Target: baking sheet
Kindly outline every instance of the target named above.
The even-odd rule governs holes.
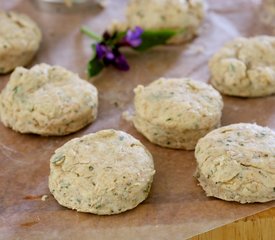
[[[195,162],[193,151],[184,151],[161,148],[150,143],[135,130],[132,125],[121,117],[123,111],[132,109],[133,88],[139,84],[146,84],[162,76],[171,77],[189,76],[199,81],[207,82],[209,78],[207,59],[226,42],[239,35],[248,36],[259,34],[268,34],[269,29],[263,26],[258,19],[259,1],[248,0],[224,1],[208,1],[208,14],[203,26],[201,35],[188,45],[161,47],[139,54],[128,52],[127,55],[132,69],[126,73],[109,68],[93,81],[99,91],[100,106],[98,119],[95,123],[76,133],[65,137],[41,137],[33,135],[23,135],[16,133],[0,124],[0,239],[144,239],[184,239],[198,234],[275,206],[274,202],[262,204],[251,204],[243,205],[206,197],[194,178]],[[149,198],[135,209],[118,215],[108,216],[99,216],[76,212],[60,206],[50,194],[48,189],[49,159],[55,149],[70,139],[106,128],[122,129],[140,140],[152,153],[155,161],[156,173]],[[124,7],[127,1],[120,0],[110,1],[106,9],[94,8],[78,12],[68,11],[64,12],[60,9],[40,11],[31,1],[21,0],[0,0],[0,9],[15,10],[26,13],[37,21],[43,32],[43,44],[33,64],[44,62],[63,66],[85,77],[86,64],[91,54],[90,46],[91,41],[79,32],[80,25],[87,25],[96,32],[101,33],[113,19],[122,19]],[[263,98],[247,99],[224,97],[225,106],[223,112],[222,125],[240,122],[254,122],[275,129],[275,96]],[[0,90],[5,86],[9,76],[0,76]],[[50,196],[46,201],[41,201],[41,196],[45,194]]]

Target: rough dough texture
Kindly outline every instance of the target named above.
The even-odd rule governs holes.
[[[197,177],[202,187],[208,196],[212,196],[229,201],[236,201],[241,203],[264,202],[275,200],[275,132],[270,129],[253,124],[240,123],[226,126],[215,130],[208,134],[198,142],[195,152],[195,156],[197,161]]]
[[[209,67],[212,75],[211,80],[212,85],[222,93],[233,96],[250,97],[258,97],[270,95],[275,93],[275,37],[267,36],[257,36],[259,37],[245,38],[238,38],[227,44],[214,55],[209,62]]]
[[[187,78],[175,79],[170,79],[160,78],[146,87],[140,85],[134,90],[135,94],[134,104],[135,106],[135,114],[133,118],[133,122],[136,129],[149,139],[152,142],[161,146],[165,147],[190,150],[194,149],[198,139],[202,137],[213,129],[220,126],[220,122],[223,105],[222,99],[219,93],[213,87],[202,82],[195,81]]]
[[[115,30],[124,30],[128,27],[132,28],[136,26],[140,26],[144,29],[154,30],[167,29],[171,29],[178,30],[179,34],[174,37],[170,39],[169,43],[173,43],[175,44],[188,41],[198,34],[198,30],[201,24],[204,17],[204,0],[135,0],[131,0],[127,6],[126,17],[126,23],[122,24],[114,23],[110,28],[111,33]]]
[[[50,166],[49,187],[56,200],[62,205],[76,210],[82,212],[88,212],[101,215],[117,214],[133,208],[146,199],[149,193],[155,171],[152,156],[148,151],[140,142],[130,135],[124,132],[110,129],[104,130],[78,138],[75,138],[56,150],[50,161]]]
[[[5,126],[10,127],[14,130],[23,133],[33,133],[43,135],[63,135],[75,132],[95,120],[97,113],[98,100],[96,88],[91,84],[81,79],[75,74],[59,66],[50,66],[46,64],[41,64],[35,66],[29,70],[19,66],[11,75],[10,79],[0,96],[0,116],[1,120]]]
[[[0,74],[6,73],[12,71],[15,67],[20,66],[25,66],[31,61],[38,49],[41,41],[41,34],[40,30],[34,21],[25,15],[12,12],[8,12],[0,11]]]

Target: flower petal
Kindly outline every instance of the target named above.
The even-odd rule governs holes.
[[[135,48],[141,45],[142,41],[141,36],[144,31],[143,29],[139,27],[135,27],[134,29],[130,29],[127,31],[125,36],[116,44],[118,47],[129,46]]]
[[[106,54],[108,49],[107,48],[104,44],[98,43],[96,45],[96,50],[97,58],[99,59],[103,59],[103,58]]]
[[[132,30],[131,29],[127,31],[127,36],[131,39],[136,39],[140,38],[142,34],[144,31],[141,27],[137,26]]]
[[[110,51],[106,53],[105,58],[111,61],[115,59],[115,54],[114,56],[113,52]]]
[[[132,30],[131,29],[127,31],[126,35],[124,40],[131,46],[134,47],[138,47],[142,42],[141,36],[144,30],[141,28],[137,26]]]
[[[118,55],[117,55],[113,64],[117,69],[124,71],[128,71],[130,68],[128,63],[124,55],[120,54]]]

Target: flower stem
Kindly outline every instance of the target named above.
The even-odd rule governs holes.
[[[81,28],[81,32],[85,34],[89,37],[98,42],[101,42],[102,40],[102,38],[100,36],[93,32],[88,29],[88,28],[84,26],[82,27]]]

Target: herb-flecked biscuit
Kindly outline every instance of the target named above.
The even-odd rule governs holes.
[[[98,102],[97,89],[91,84],[81,79],[75,74],[59,66],[52,66],[45,64],[40,64],[33,67],[29,70],[22,67],[17,67],[11,75],[10,79],[0,95],[0,117],[3,124],[21,133],[33,133],[41,135],[63,135],[75,132],[95,120],[97,113]]]
[[[169,43],[179,43],[191,40],[195,36],[198,34],[198,31],[204,17],[204,0],[131,0],[127,8],[126,16],[128,25],[131,27],[139,26],[145,29],[153,30],[168,29],[172,29],[180,32],[175,37],[171,38]]]
[[[27,16],[25,15],[13,12],[8,12],[0,11],[0,74],[6,73],[12,71],[15,67],[20,66],[25,66],[31,61],[38,49],[41,41],[41,32],[36,23]]]
[[[62,205],[81,212],[88,212],[101,215],[117,214],[136,207],[140,203],[148,196],[155,171],[152,157],[148,150],[136,139],[125,132],[109,129],[87,135],[80,138],[75,138],[56,150],[50,161],[50,166],[49,187],[56,200]]]
[[[126,11],[126,23],[120,23],[114,22],[110,27],[108,31],[111,32],[118,31],[122,31],[128,28],[134,28],[135,26],[139,26],[146,30],[176,30],[178,33],[168,41],[168,43],[175,44],[185,42],[190,40],[198,34],[201,25],[205,14],[204,0],[135,0],[131,0],[128,4]]]
[[[223,102],[220,94],[211,86],[205,83],[192,80],[188,78],[175,78],[169,79],[161,78],[145,87],[140,85],[134,90],[135,94],[134,104],[135,106],[135,114],[133,118],[133,122],[136,129],[140,132],[152,142],[161,146],[171,148],[193,150],[198,140],[210,131],[220,126],[220,122],[223,106]]]
[[[195,155],[197,162],[197,171],[196,175],[202,187],[208,196],[212,196],[229,201],[236,201],[241,203],[264,202],[275,200],[275,132],[268,128],[259,126],[255,124],[241,123],[226,126],[215,130],[208,134],[203,138],[199,140],[195,150]]]
[[[267,36],[258,36],[256,37],[246,38],[242,37],[238,38],[227,44],[214,55],[209,62],[209,66],[211,74],[211,84],[222,93],[228,95],[244,97],[260,97],[275,94],[275,37]]]

